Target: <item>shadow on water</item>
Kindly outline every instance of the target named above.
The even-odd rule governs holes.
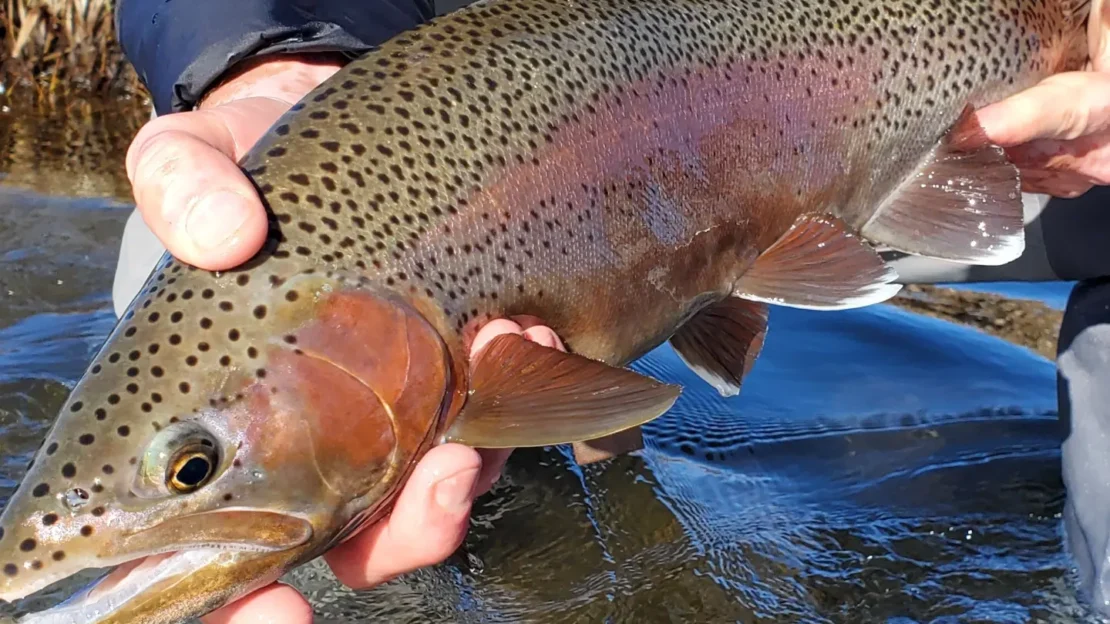
[[[517,451],[496,488],[478,503],[467,542],[449,561],[361,593],[342,589],[319,562],[301,569],[291,579],[315,601],[319,622],[946,622],[1091,621],[1076,599],[1058,527],[1064,494],[1060,480],[1054,368],[1042,355],[976,330],[886,305],[850,312],[820,314],[775,308],[767,346],[740,398],[722,399],[685,369],[666,346],[635,364],[637,369],[688,387],[672,412],[646,428],[646,451],[599,466],[576,467],[564,448]],[[58,406],[113,323],[108,296],[120,232],[128,211],[121,159],[127,142],[114,134],[75,129],[46,131],[52,122],[31,118],[25,127],[0,128],[7,172],[0,201],[0,501],[11,493]],[[81,137],[109,137],[89,160],[67,143]],[[1057,284],[1035,295],[1055,302],[1068,286]],[[59,599],[62,589],[42,595],[42,603]]]

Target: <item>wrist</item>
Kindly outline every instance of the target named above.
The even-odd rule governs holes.
[[[198,103],[197,109],[207,109],[236,100],[252,97],[267,97],[283,101],[291,106],[318,85],[330,77],[345,64],[346,58],[339,54],[311,54],[275,55],[256,58],[242,63],[206,93]]]

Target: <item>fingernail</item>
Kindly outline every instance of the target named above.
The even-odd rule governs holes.
[[[248,218],[250,207],[246,199],[235,193],[227,191],[217,191],[200,197],[189,212],[186,222],[186,232],[196,246],[203,249],[213,249],[230,242]]]
[[[479,470],[475,468],[462,471],[439,482],[434,488],[434,495],[436,503],[446,511],[456,513],[466,510],[470,505]]]

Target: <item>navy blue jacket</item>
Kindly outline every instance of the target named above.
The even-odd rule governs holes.
[[[265,54],[297,52],[337,52],[358,56],[397,34],[428,20],[433,16],[433,0],[117,0],[115,14],[118,37],[124,53],[151,94],[158,114],[189,110],[228,69],[245,59]]]

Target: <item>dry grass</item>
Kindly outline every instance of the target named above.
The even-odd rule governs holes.
[[[0,77],[7,92],[23,90],[31,91],[36,99],[50,99],[75,92],[94,92],[102,94],[139,92],[141,87],[133,71],[123,58],[115,38],[112,0],[0,0]]]

